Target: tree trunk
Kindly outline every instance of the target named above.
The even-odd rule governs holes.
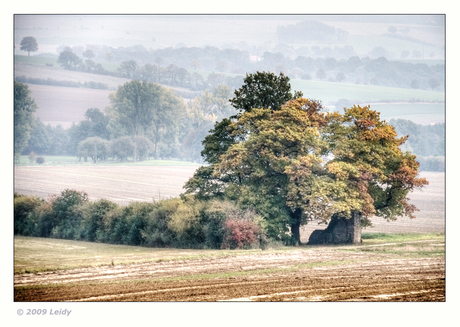
[[[295,240],[295,245],[300,245],[302,244],[300,240],[300,229],[302,213],[302,210],[298,208],[293,212],[291,216],[292,220],[290,227],[291,227],[291,231],[292,235]]]

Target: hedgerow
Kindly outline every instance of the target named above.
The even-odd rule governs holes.
[[[234,249],[262,247],[266,244],[266,231],[261,219],[254,211],[239,208],[235,203],[217,200],[207,201],[198,201],[192,197],[167,199],[153,202],[132,202],[128,205],[121,206],[104,199],[89,201],[87,193],[66,189],[58,196],[54,195],[45,200],[32,196],[14,194],[14,235],[47,237],[107,243],[155,247],[196,248],[225,248]]]

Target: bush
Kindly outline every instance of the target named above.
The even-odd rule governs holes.
[[[76,239],[81,238],[80,231],[80,225],[83,214],[80,206],[88,201],[88,197],[86,193],[77,191],[75,190],[67,189],[62,191],[60,196],[51,198],[50,200],[53,213],[51,237],[70,239]]]
[[[154,210],[148,215],[145,228],[141,233],[145,245],[155,247],[165,247],[176,246],[177,242],[177,237],[175,232],[171,230],[168,226],[169,221],[182,200],[176,198],[174,199],[163,200],[157,203],[156,204]]]
[[[124,213],[126,207],[119,207],[106,214],[103,219],[104,224],[104,237],[103,241],[109,243],[122,244],[126,244],[126,236],[129,232],[127,219]]]
[[[191,201],[189,202],[180,202],[175,213],[173,213],[168,223],[168,228],[172,230],[177,236],[177,246],[191,248],[202,248],[205,241],[205,235],[203,225],[201,219],[201,214],[204,209],[204,203],[199,201]]]
[[[225,234],[224,239],[222,244],[222,248],[237,249],[246,249],[258,246],[259,242],[258,234],[260,233],[260,229],[256,224],[252,222],[239,219],[230,219],[225,222]]]
[[[127,244],[132,245],[144,245],[144,237],[143,239],[144,230],[146,227],[148,218],[155,209],[155,203],[139,202],[133,202],[128,205],[128,210],[126,210],[129,229],[127,237]]]
[[[121,206],[104,199],[89,203],[87,193],[66,189],[59,196],[53,195],[47,201],[35,197],[15,194],[14,201],[14,234],[104,242],[109,243],[160,247],[197,248],[216,248],[245,249],[259,246],[263,248],[266,243],[266,227],[263,220],[251,210],[241,210],[235,203],[217,200],[206,202],[188,198],[184,200],[177,198],[159,201],[155,203],[141,202],[133,202],[126,206]]]
[[[238,215],[239,210],[236,205],[230,202],[226,201],[220,201],[216,200],[208,203],[208,206],[204,212],[204,231],[206,240],[205,245],[210,248],[214,248],[218,249],[222,247],[226,230],[225,229],[225,221],[228,219],[226,218]]]
[[[82,232],[83,239],[90,241],[100,241],[104,240],[104,228],[103,224],[104,218],[109,212],[117,208],[116,204],[110,201],[103,199],[97,201],[88,203],[83,207]]]
[[[38,208],[45,202],[41,199],[37,198],[34,196],[26,196],[14,194],[14,234],[19,235],[32,236],[37,234],[38,220],[38,214],[37,216]]]
[[[43,164],[45,161],[46,160],[42,157],[40,156],[36,158],[36,163],[39,164]]]
[[[132,139],[131,137],[125,136],[112,140],[110,143],[110,156],[116,158],[121,161],[125,160],[129,157],[133,155],[134,143],[133,145]]]

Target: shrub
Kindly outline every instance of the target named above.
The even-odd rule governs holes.
[[[133,155],[133,151],[134,147],[133,142],[131,137],[125,136],[110,141],[110,156],[116,158],[121,161],[125,160],[129,157]]]
[[[201,219],[201,214],[204,208],[204,203],[197,201],[192,201],[188,202],[181,202],[178,206],[176,212],[173,213],[168,223],[168,228],[172,230],[177,236],[177,245],[180,247],[198,248],[203,246],[205,239],[204,228]]]
[[[110,201],[103,199],[96,201],[87,203],[83,208],[82,231],[82,235],[84,239],[89,241],[104,240],[104,230],[103,221],[105,216],[112,210],[116,209],[117,205]]]
[[[119,244],[126,244],[126,236],[128,233],[128,223],[126,217],[124,213],[126,207],[119,207],[106,214],[103,219],[104,231],[105,229],[104,238],[104,242]]]
[[[171,199],[163,200],[157,203],[156,204],[154,210],[148,215],[145,228],[142,232],[142,237],[146,246],[165,247],[176,246],[177,242],[176,233],[168,227],[168,224],[172,215],[176,212],[177,208],[181,202],[181,200],[176,198],[177,199]]]
[[[222,248],[239,249],[244,249],[251,248],[259,245],[259,239],[258,235],[260,232],[259,226],[257,226],[254,222],[240,219],[230,219],[225,222],[225,232],[224,239],[222,244]]]
[[[31,162],[32,164],[35,160],[36,162],[36,153],[32,151],[31,151],[28,156],[30,164]]]
[[[31,236],[36,235],[37,231],[38,221],[37,209],[45,202],[41,199],[37,198],[34,196],[27,196],[19,195],[15,194],[14,199],[14,235],[20,234],[19,235]]]
[[[43,164],[45,161],[46,160],[42,157],[40,156],[36,158],[36,163],[39,164]]]
[[[129,227],[129,231],[127,237],[127,244],[132,245],[144,245],[144,237],[143,239],[144,230],[146,227],[148,218],[155,209],[155,203],[139,202],[131,202],[128,207],[129,210],[126,211],[127,215],[127,219]]]
[[[215,200],[215,201],[210,202],[204,213],[203,221],[204,225],[205,243],[206,247],[220,249],[224,240],[225,231],[225,227],[224,225],[227,218],[229,216],[235,215],[235,213],[238,209],[233,203],[226,201],[219,201]]]
[[[52,223],[53,221],[51,236],[59,238],[72,239],[81,238],[79,234],[80,232],[80,225],[82,217],[81,205],[88,201],[88,197],[86,193],[77,191],[75,190],[67,189],[62,191],[60,196],[52,198],[50,199],[53,213]]]
[[[44,237],[49,237],[55,224],[54,219],[52,207],[51,203],[47,202],[45,202],[42,206],[38,207],[36,211],[38,223],[36,234],[39,236]]]

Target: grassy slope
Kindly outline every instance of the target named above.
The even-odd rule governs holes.
[[[323,103],[334,102],[342,99],[346,99],[356,103],[377,102],[385,101],[386,102],[417,101],[426,102],[444,102],[444,93],[440,92],[421,90],[399,88],[357,84],[301,80],[295,79],[290,81],[293,89],[302,91],[305,97],[321,100]]]

